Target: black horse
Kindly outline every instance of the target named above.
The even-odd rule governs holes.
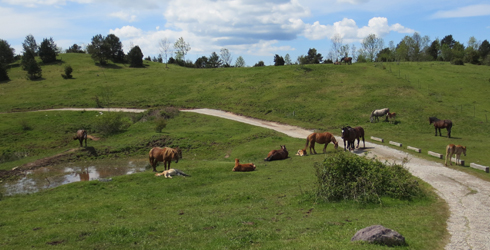
[[[452,125],[453,125],[451,120],[441,120],[435,117],[429,117],[429,121],[431,125],[433,122],[435,129],[435,136],[437,136],[437,130],[439,130],[439,135],[442,136],[441,133],[441,128],[446,128],[447,130],[447,137],[450,138],[451,136],[451,131]]]
[[[344,152],[347,149],[352,150],[350,149],[354,150],[355,144],[355,140],[357,139],[358,141],[357,148],[359,148],[360,140],[361,136],[363,140],[363,145],[365,149],[365,145],[364,130],[362,127],[357,127],[353,128],[349,126],[347,126],[342,128],[342,138],[344,142]],[[347,148],[346,145],[346,141],[347,143]]]

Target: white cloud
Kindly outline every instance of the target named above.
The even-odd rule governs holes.
[[[118,11],[120,12],[116,12],[109,14],[109,16],[119,18],[125,21],[132,22],[136,21],[136,15],[128,13],[124,11]]]
[[[342,3],[347,3],[356,5],[364,3],[366,3],[370,0],[337,0],[337,2]]]
[[[47,17],[47,14],[42,13],[26,14],[17,12],[11,8],[6,8],[0,7],[0,23],[9,25],[0,25],[0,33],[3,39],[15,39],[20,37],[24,38],[26,35],[31,34],[35,36],[40,35],[53,34],[53,30],[61,29],[66,28],[66,22],[54,16]],[[14,22],[11,20],[23,20],[18,22]]]
[[[441,18],[455,18],[464,17],[485,16],[490,15],[490,4],[481,4],[479,5],[475,5],[467,6],[459,8],[453,10],[441,11],[436,12],[433,16],[431,17],[436,19]]]
[[[108,32],[111,34],[113,34],[120,38],[129,38],[129,39],[142,36],[144,32],[140,29],[133,26],[125,26],[121,28],[117,28],[113,30],[112,29]]]
[[[42,5],[54,5],[58,6],[62,5],[66,5],[67,2],[88,3],[92,2],[92,0],[41,0],[2,0],[2,2],[12,5],[19,5],[27,7],[36,7]]]

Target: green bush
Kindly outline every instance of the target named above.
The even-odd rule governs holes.
[[[167,123],[165,119],[163,118],[159,118],[155,120],[156,125],[155,128],[155,132],[159,133],[166,127]]]
[[[451,64],[456,65],[464,65],[464,63],[463,59],[459,58],[455,58],[457,59],[453,59],[451,62]]]
[[[93,127],[96,131],[104,135],[110,135],[118,133],[122,131],[128,127],[128,123],[124,120],[125,116],[123,113],[119,112],[105,112],[107,113],[102,113],[96,121]]]
[[[72,74],[73,70],[71,66],[70,65],[66,65],[68,66],[65,66],[64,70],[65,74],[62,74],[62,77],[65,79],[71,79],[72,77],[71,72]]]
[[[315,166],[317,179],[317,197],[328,202],[346,200],[353,200],[362,203],[382,203],[381,197],[385,196],[397,199],[409,200],[422,195],[422,191],[416,179],[401,165],[386,165],[377,160],[371,160],[342,152],[338,152],[324,160],[322,164]]]

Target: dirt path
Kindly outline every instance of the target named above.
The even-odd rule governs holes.
[[[450,211],[450,216],[447,222],[447,229],[450,234],[450,242],[446,245],[445,249],[490,249],[490,183],[463,172],[451,169],[446,167],[442,164],[418,158],[401,151],[385,146],[366,142],[367,153],[371,156],[375,156],[382,161],[387,160],[390,162],[401,163],[404,158],[410,159],[405,165],[413,175],[418,177],[425,181],[434,187],[436,191],[448,204]],[[198,109],[194,110],[181,110],[184,112],[191,112],[219,117],[275,130],[296,138],[305,138],[313,131],[310,131],[297,127],[245,117],[222,111],[209,109]],[[365,151],[357,151],[359,155]],[[342,141],[339,136],[337,140]]]

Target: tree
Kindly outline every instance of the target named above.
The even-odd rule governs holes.
[[[334,58],[336,62],[337,61],[341,55],[341,48],[343,45],[343,40],[340,34],[338,33],[337,33],[331,38],[332,44],[331,48],[332,56],[332,61]]]
[[[258,67],[265,66],[264,62],[262,61],[260,61],[254,65],[254,67]]]
[[[319,53],[316,52],[318,51],[314,48],[310,48],[306,57],[306,64],[318,64],[322,62],[323,60],[323,56]]]
[[[284,58],[284,61],[285,65],[291,65],[293,64],[290,58],[290,55],[288,54],[286,54]]]
[[[340,57],[345,58],[343,57],[348,57],[349,53],[349,46],[347,43],[346,45],[342,45],[340,48],[339,53]]]
[[[107,44],[108,50],[109,59],[115,62],[121,63],[124,62],[124,56],[121,57],[121,55],[124,55],[122,48],[123,46],[120,40],[117,36],[113,34],[109,34],[104,40],[104,43]]]
[[[104,37],[100,34],[98,34],[92,38],[91,44],[87,46],[87,50],[88,52],[95,61],[99,61],[100,64],[103,65],[107,64],[107,59],[108,61],[111,57],[110,47],[108,43],[106,42]]]
[[[30,34],[28,35],[27,35],[23,43],[23,46],[24,52],[29,50],[30,51],[32,52],[34,56],[36,56],[38,52],[38,46],[34,37]]]
[[[448,35],[444,37],[441,41],[441,47],[446,44],[451,49],[452,49],[455,43],[455,41],[452,36],[453,35]]]
[[[82,47],[76,44],[73,44],[73,45],[69,47],[66,51],[66,53],[85,53],[85,51],[83,51]]]
[[[208,63],[208,58],[205,56],[203,56],[199,58],[195,61],[195,64],[196,68],[206,68]]]
[[[363,40],[361,44],[363,49],[367,54],[367,59],[371,61],[371,62],[375,59],[375,55],[382,49],[384,43],[382,38],[378,38],[375,34],[371,34],[366,37]]]
[[[42,42],[39,49],[39,55],[43,63],[49,63],[54,62],[56,61],[57,51],[57,47],[52,37],[49,39],[45,38]]]
[[[21,61],[21,65],[23,69],[23,70],[27,70],[28,66],[30,62],[31,61],[35,61],[35,57],[34,52],[30,50],[25,50],[27,51],[24,51]]]
[[[183,37],[180,37],[174,44],[174,49],[176,50],[175,55],[176,53],[176,60],[180,60],[185,61],[185,56],[191,49],[190,45],[184,41]]]
[[[73,70],[71,66],[70,65],[66,65],[68,66],[65,66],[64,70],[65,74],[62,74],[62,77],[65,79],[71,79],[72,77],[71,72],[72,74]]]
[[[382,50],[377,54],[376,61],[384,62],[388,62],[393,61],[393,58],[391,50],[389,48],[385,48]]]
[[[8,77],[7,68],[7,64],[0,61],[0,82],[2,81],[6,81],[11,79]]]
[[[128,54],[128,60],[130,64],[130,67],[143,67],[143,58],[144,56],[139,46],[134,46]]]
[[[212,68],[217,68],[221,66],[223,62],[222,61],[219,56],[218,56],[216,52],[212,52],[208,59],[207,67]]]
[[[11,48],[9,43],[7,41],[0,39],[0,63],[9,64],[13,62],[14,62],[14,55],[15,49]]]
[[[471,38],[470,36],[468,43],[467,48],[474,48],[472,49],[476,51],[478,50],[481,43],[480,41],[479,43],[473,35]]]
[[[25,67],[26,72],[27,70],[27,75],[28,79],[33,80],[40,79],[42,76],[42,70],[39,66],[35,59],[30,59],[32,60],[27,61]]]
[[[171,44],[167,38],[165,37],[159,41],[159,45],[160,55],[165,62],[166,64],[167,69],[168,67],[168,55],[172,53],[171,48]]]
[[[220,57],[224,67],[230,67],[233,59],[230,53],[227,48],[222,48],[220,51]]]
[[[486,40],[484,40],[480,45],[478,51],[482,59],[485,60],[490,51],[490,43]]]
[[[285,63],[285,61],[283,57],[278,55],[277,53],[274,57],[274,66],[283,66]]]
[[[235,67],[245,67],[246,65],[245,61],[242,56],[239,56],[236,61],[235,63]]]
[[[353,62],[356,61],[357,61],[357,49],[355,45],[353,44],[351,48],[351,55]]]
[[[437,60],[438,56],[439,58],[440,48],[440,43],[439,39],[437,39],[433,41],[430,46],[427,50],[427,53],[432,60]]]

